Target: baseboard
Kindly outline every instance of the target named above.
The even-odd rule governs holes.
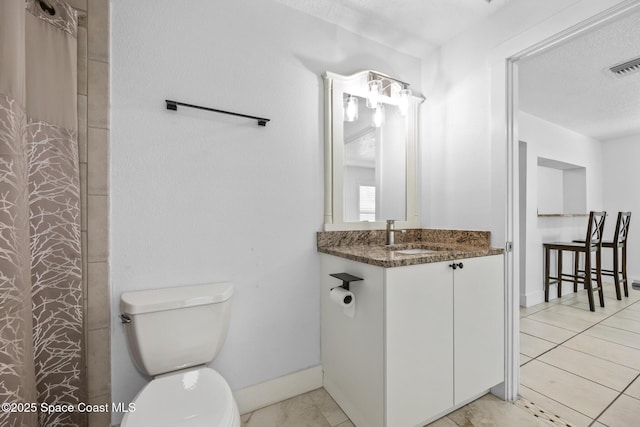
[[[321,365],[312,367],[261,383],[233,392],[240,414],[245,414],[272,404],[304,393],[322,387],[322,369]]]

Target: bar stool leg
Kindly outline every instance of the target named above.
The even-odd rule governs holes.
[[[629,297],[628,288],[627,265],[627,252],[626,243],[625,243],[622,248],[622,271],[623,281],[624,291],[625,297]]]
[[[573,253],[574,259],[574,268],[573,273],[574,279],[573,277],[574,287],[574,293],[578,291],[578,280],[579,268],[580,254],[579,252],[575,252]]]
[[[602,274],[601,262],[602,258],[602,253],[601,249],[596,251],[596,278],[598,289],[599,299],[601,308],[605,306],[603,289]]]
[[[549,302],[549,298],[550,276],[550,248],[545,245],[544,264],[544,278],[545,302]]]
[[[591,256],[590,252],[585,252],[585,270],[584,283],[587,293],[589,304],[590,311],[595,311],[592,287],[591,282]]]
[[[557,286],[557,297],[561,299],[562,293],[562,282],[563,278],[562,275],[562,271],[563,251],[558,249],[557,254],[557,275],[558,279]]]
[[[613,269],[612,267],[613,272],[614,282],[617,300],[621,300],[620,280],[619,259],[618,248],[614,244],[613,251]]]

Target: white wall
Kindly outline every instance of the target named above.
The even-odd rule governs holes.
[[[320,364],[319,307],[320,272],[315,233],[323,228],[323,91],[321,73],[327,70],[345,74],[371,68],[412,83],[414,90],[420,93],[421,61],[270,1],[202,0],[183,2],[164,0],[112,0],[111,137],[111,258],[110,273],[112,292],[112,400],[129,402],[147,381],[132,367],[118,313],[121,292],[229,280],[236,285],[228,338],[214,365],[236,390]],[[172,112],[165,110],[164,98],[268,117],[272,121],[264,128],[251,121],[187,109]]]
[[[605,238],[611,239],[616,216],[618,211],[632,211],[628,242],[627,268],[630,281],[635,279],[640,281],[640,192],[636,189],[640,188],[640,134],[612,140],[603,141],[604,197],[604,209],[612,215],[606,220],[609,221]]]
[[[503,246],[506,239],[506,182],[505,59],[526,49],[621,2],[616,0],[512,0],[500,11],[444,45],[431,56],[423,60],[423,84],[426,101],[422,126],[423,146],[421,157],[424,178],[421,206],[421,221],[423,225],[442,228],[466,228],[491,230],[493,246]]]
[[[538,158],[543,158],[584,167],[586,174],[586,211],[603,209],[603,166],[602,161],[603,151],[601,142],[521,111],[519,115],[519,138],[527,143],[526,183],[526,210],[522,216],[525,220],[526,234],[526,263],[519,267],[525,271],[525,281],[520,283],[520,303],[524,306],[530,306],[544,301],[543,278],[543,242],[569,241],[586,237],[587,217],[538,217],[539,193],[547,193],[546,188],[539,188],[540,185],[562,187],[562,170],[538,167]],[[547,176],[551,181],[541,180],[539,174],[546,169],[557,172],[555,178]],[[567,254],[564,261],[565,272],[570,272],[572,265],[571,260]],[[567,285],[563,287],[563,293],[573,292],[573,288]],[[550,293],[551,300],[557,295],[554,285]],[[556,261],[555,257],[551,260],[553,273]],[[556,205],[562,207],[563,203],[561,199]],[[539,213],[563,213],[561,212],[544,212]]]
[[[536,169],[536,174],[532,177],[537,180],[537,201],[534,205],[538,213],[563,213],[564,187],[561,183],[563,183],[563,170],[539,166]],[[529,141],[520,134],[521,140]]]

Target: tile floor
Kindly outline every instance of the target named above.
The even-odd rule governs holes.
[[[309,392],[241,416],[242,427],[354,427],[354,425],[324,389],[322,388]],[[545,427],[554,425],[537,417],[522,407],[501,400],[492,395],[488,394],[429,425],[429,427],[491,426],[496,427]]]
[[[623,297],[622,301],[616,300],[613,285],[605,285],[605,308],[596,307],[596,312],[589,312],[586,291],[568,295],[556,300],[520,310],[521,396],[523,401],[528,401],[563,420],[572,426],[617,427],[640,426],[640,291],[630,289],[628,298]]]
[[[526,427],[560,425],[570,426],[623,427],[640,425],[640,291],[630,290],[630,297],[617,302],[612,285],[606,285],[605,308],[598,307],[594,313],[588,310],[587,295],[583,291],[532,307],[521,309],[521,399],[514,404],[502,401],[491,395],[487,395],[432,423],[430,427],[484,426],[511,426]],[[353,427],[352,423],[325,390],[321,388],[243,415],[241,427]]]

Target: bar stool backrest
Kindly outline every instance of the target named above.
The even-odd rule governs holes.
[[[630,222],[631,212],[619,212],[617,218],[615,232],[613,241],[614,245],[626,245],[629,227]]]
[[[585,242],[588,248],[601,247],[602,243],[603,236],[604,224],[606,216],[606,212],[601,212],[591,211],[589,215],[589,222]]]

